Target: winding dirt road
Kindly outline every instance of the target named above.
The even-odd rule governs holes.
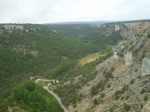
[[[50,90],[49,90],[47,86],[44,86],[44,90],[45,89],[56,98],[61,107],[63,108],[64,112],[68,112],[68,111],[62,103],[61,100],[57,95],[57,94]]]

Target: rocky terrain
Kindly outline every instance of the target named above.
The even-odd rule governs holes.
[[[4,98],[2,101],[9,96],[8,92],[11,92],[7,87],[12,88],[16,83],[9,87],[10,82],[16,79],[18,84],[22,81],[30,78],[30,80],[34,80],[37,85],[48,87],[47,90],[53,93],[57,96],[56,100],[62,101],[61,105],[65,106],[68,112],[150,112],[150,41],[150,22],[125,22],[123,23],[109,23],[101,25],[99,29],[92,33],[81,38],[77,41],[68,38],[62,37],[55,32],[46,27],[38,25],[9,25],[5,24],[0,26],[0,35],[1,39],[0,46],[2,52],[0,56],[4,60],[0,60],[3,68],[1,72],[3,76],[7,76],[7,78],[3,77],[1,83],[7,86],[2,89],[6,92],[2,94]],[[20,111],[25,112],[26,109],[13,104],[15,106],[6,105],[9,112],[18,112]],[[0,106],[4,108],[3,101]],[[12,74],[12,76],[8,75],[4,75],[7,74]],[[10,79],[9,81],[5,81],[6,79]],[[21,74],[23,69],[25,71]],[[8,95],[4,96],[7,92]],[[58,60],[55,62],[55,58]]]
[[[98,73],[94,79],[90,81],[84,86],[80,89],[77,91],[80,93],[84,96],[81,101],[80,101],[75,105],[77,106],[71,105],[68,106],[68,111],[71,112],[123,112],[127,111],[132,112],[150,112],[149,106],[150,96],[150,78],[149,74],[147,74],[143,76],[142,73],[143,72],[142,63],[143,58],[150,58],[150,39],[149,35],[150,31],[149,23],[141,23],[137,22],[139,23],[119,23],[115,25],[116,30],[120,30],[121,33],[124,38],[125,39],[121,41],[117,44],[119,45],[114,46],[114,56],[111,57],[101,63],[98,64],[96,70],[98,70]],[[97,88],[97,92],[94,94],[91,93],[93,87]],[[112,72],[112,77],[111,75],[107,77],[108,72]],[[79,82],[77,83],[80,83],[80,79]],[[150,68],[148,65],[147,66]]]

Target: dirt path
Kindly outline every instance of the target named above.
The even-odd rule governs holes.
[[[45,89],[55,97],[62,108],[63,108],[64,112],[68,112],[68,111],[62,103],[61,100],[57,95],[57,94],[50,90],[49,90],[47,86],[44,86],[44,90]]]

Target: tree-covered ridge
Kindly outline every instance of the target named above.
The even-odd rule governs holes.
[[[59,35],[54,32],[49,28],[45,26],[41,25],[23,24],[25,25],[10,25],[6,24],[8,25],[0,25],[0,91],[1,89],[0,96],[0,110],[6,111],[6,107],[3,102],[5,98],[7,98],[9,95],[12,87],[17,84],[20,83],[28,78],[32,75],[43,75],[48,71],[64,63],[65,62],[62,58],[63,56],[68,57],[69,60],[72,60],[77,59],[89,53],[97,51],[96,47],[89,44],[86,44],[77,40],[69,38],[64,37]]]
[[[0,25],[0,91],[1,89],[0,96],[0,111],[5,112],[8,105],[5,105],[4,100],[9,96],[11,91],[13,87],[19,84],[23,81],[34,75],[44,76],[47,78],[61,79],[66,82],[68,79],[72,79],[77,76],[83,73],[84,74],[88,73],[88,71],[93,71],[95,68],[95,64],[91,63],[82,67],[80,66],[76,66],[78,62],[77,60],[87,55],[98,51],[102,49],[106,45],[109,43],[103,43],[103,41],[99,41],[100,45],[93,43],[81,41],[80,39],[70,38],[65,37],[58,34],[51,30],[49,27],[42,25],[25,24],[21,25],[15,24],[17,25],[10,25]],[[96,74],[89,73],[87,78],[85,80],[84,84],[87,83],[88,79],[91,81]],[[65,97],[62,98],[63,102],[65,101]],[[67,61],[62,58],[67,58]],[[63,93],[70,93],[68,91]],[[61,97],[63,95],[59,94]],[[71,92],[74,94],[74,91]],[[72,98],[69,99],[72,100]],[[71,87],[73,86],[68,86]],[[65,87],[64,90],[65,91]]]
[[[103,25],[97,30],[96,30],[93,32],[87,35],[83,38],[82,39],[83,41],[94,44],[98,45],[99,47],[103,47],[107,45],[113,45],[115,44],[120,40],[124,38],[122,37],[120,32],[122,31],[115,31],[115,24],[105,24]]]
[[[122,39],[121,33],[120,32],[122,31],[115,31],[115,23],[105,23],[107,24],[99,25],[93,25],[79,24],[73,25],[75,24],[63,25],[46,25],[49,27],[54,31],[59,34],[72,37],[76,37],[78,39],[84,41],[82,42],[90,43],[94,45],[99,46],[99,48],[101,47],[105,48],[104,47],[108,45],[113,45],[117,43],[118,41],[118,40]]]
[[[51,76],[57,76],[57,77],[60,81],[60,83],[55,90],[56,93],[60,96],[63,103],[64,104],[67,106],[70,105],[74,105],[72,106],[76,107],[77,102],[82,101],[80,100],[84,97],[83,94],[80,94],[79,89],[80,89],[84,86],[88,84],[88,82],[92,80],[96,77],[97,73],[97,70],[95,69],[97,65],[98,64],[109,58],[109,57],[113,55],[112,51],[113,50],[109,47],[100,52],[106,54],[105,56],[101,57],[100,57],[94,61],[93,61],[82,66],[78,65],[78,63],[77,62],[75,67],[74,63],[76,62],[69,63],[67,64],[71,66],[69,67],[67,67],[67,65],[64,66],[64,69],[63,67],[59,67],[55,69],[55,70],[51,72]],[[69,68],[67,69],[69,70],[65,69],[65,68]],[[77,77],[79,78],[74,78]]]
[[[77,40],[71,39],[69,39],[65,37],[60,36],[55,33],[48,28],[44,26],[40,25],[23,25],[23,30],[18,30],[14,29],[12,30],[3,28],[3,25],[1,25],[0,28],[3,32],[0,36],[0,48],[1,54],[0,52],[1,71],[4,72],[10,76],[12,74],[28,73],[32,72],[34,74],[38,73],[47,69],[50,69],[62,63],[63,62],[62,57],[64,56],[69,58],[69,60],[76,59],[77,59],[89,53],[96,51],[95,47],[89,44],[85,44]],[[0,75],[3,76],[3,74]]]
[[[47,24],[48,28],[49,27],[59,34],[71,37],[82,38],[83,37],[91,32],[92,32],[98,29],[98,26],[96,25],[82,24],[62,24],[58,25],[60,24],[52,25]]]
[[[30,53],[35,55],[39,54],[40,55],[46,52],[50,53],[49,54],[49,56],[54,55],[58,57],[57,55],[64,55],[69,57],[70,58],[75,58],[84,54],[89,53],[89,49],[91,52],[94,48],[90,45],[85,44],[79,41],[74,39],[70,39],[65,37],[63,37],[54,32],[49,28],[45,26],[41,25],[23,25],[23,30],[13,29],[4,29],[2,24],[0,28],[2,31],[2,32],[0,36],[0,44],[1,46],[10,47],[18,51],[22,51],[26,53]],[[88,48],[88,52],[87,50]]]
[[[11,105],[9,106],[16,106],[16,105],[23,108],[24,109],[30,112],[63,112],[63,110],[60,106],[57,100],[42,87],[35,84],[34,82],[30,81],[25,81],[25,82],[19,85],[15,86],[12,92],[8,102],[7,103]]]

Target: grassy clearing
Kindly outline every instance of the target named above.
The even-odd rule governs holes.
[[[84,57],[79,60],[78,65],[82,66],[88,63],[95,61],[95,60],[100,58],[106,56],[106,53],[96,52],[97,53],[90,54]]]
[[[46,86],[50,83],[52,82],[50,81],[41,81],[43,82],[39,82],[38,85],[42,86]]]

